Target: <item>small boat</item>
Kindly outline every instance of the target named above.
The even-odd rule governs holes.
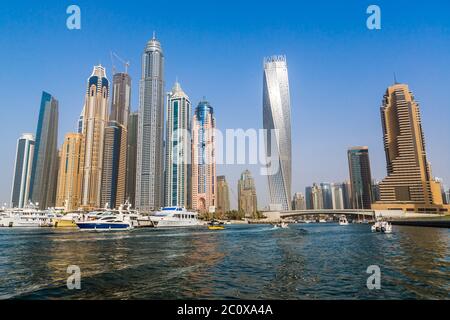
[[[129,230],[139,226],[139,221],[142,217],[138,214],[134,213],[125,214],[119,211],[110,211],[100,214],[97,219],[93,220],[89,219],[84,221],[79,221],[75,224],[82,230],[106,231],[109,230]]]
[[[382,220],[378,220],[380,221],[376,221],[371,227],[371,231],[374,232],[387,233],[391,233],[392,231],[392,225],[390,222]]]
[[[214,220],[209,223],[208,224],[208,229],[211,230],[224,230],[225,228],[224,224],[225,223]]]
[[[274,224],[273,227],[275,229],[281,228],[284,229],[288,228],[288,224],[284,222],[279,222],[281,223]]]
[[[348,225],[349,225],[349,223],[346,217],[347,216],[341,216],[339,219],[339,225],[343,226]]]
[[[324,219],[321,219],[320,218],[319,223],[325,223],[328,222]]]

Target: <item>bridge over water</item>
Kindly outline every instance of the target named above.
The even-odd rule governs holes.
[[[374,218],[375,214],[375,210],[355,209],[315,209],[311,210],[302,210],[280,211],[262,211],[263,215],[270,219],[291,218],[316,216],[314,217],[333,216],[339,216],[344,215],[348,217],[355,218]]]

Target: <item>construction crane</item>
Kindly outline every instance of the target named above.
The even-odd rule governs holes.
[[[113,74],[117,73],[116,72],[116,68],[114,62],[114,58],[121,62],[125,67],[125,73],[128,73],[128,69],[130,65],[130,62],[123,59],[114,52],[111,51],[111,59],[113,70]]]

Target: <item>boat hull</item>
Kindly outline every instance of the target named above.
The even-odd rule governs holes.
[[[130,225],[126,223],[95,223],[87,222],[85,223],[77,223],[78,228],[82,230],[102,231],[113,230],[127,230],[132,229]]]

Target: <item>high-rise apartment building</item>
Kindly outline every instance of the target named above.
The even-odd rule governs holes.
[[[228,212],[230,211],[230,206],[229,187],[225,176],[217,176],[217,207],[216,211],[219,215],[223,215]]]
[[[87,82],[87,90],[82,115],[82,119],[83,142],[80,161],[82,166],[82,188],[81,205],[85,210],[89,210],[99,208],[101,204],[101,190],[105,129],[108,124],[109,81],[106,77],[106,71],[104,67],[100,66],[95,66],[92,73]]]
[[[291,158],[291,110],[287,62],[285,56],[274,56],[265,59],[264,64],[263,89],[263,127],[266,131],[265,142],[266,157],[272,161],[276,161],[279,163],[275,166],[279,169],[275,172],[269,172],[268,176],[269,192],[270,200],[272,205],[279,206],[284,210],[290,210],[291,206],[291,173],[292,169]]]
[[[160,43],[154,36],[146,45],[142,58],[142,74],[140,82],[138,141],[136,177],[136,208],[145,211],[157,210],[163,205],[164,177],[164,151],[163,153],[164,139],[164,54]]]
[[[216,205],[216,174],[215,151],[215,130],[216,126],[213,108],[208,101],[201,101],[196,108],[193,118],[192,125],[192,209],[205,213],[214,212]]]
[[[329,183],[321,183],[320,186],[322,192],[323,200],[323,209],[333,209],[332,187],[333,186]]]
[[[31,201],[35,204],[39,204],[39,209],[46,209],[55,205],[56,195],[56,189],[58,169],[58,151],[57,147],[58,127],[58,120],[59,112],[58,101],[49,93],[43,91],[35,139],[35,143],[30,186],[30,191]]]
[[[425,138],[422,127],[419,105],[416,100],[408,85],[396,83],[388,88],[384,96],[381,112],[383,131],[383,138],[387,164],[387,177],[379,184],[380,192],[380,201],[373,206],[374,209],[401,209],[407,212],[427,212],[432,213],[445,212],[449,209],[443,206],[440,184],[431,176],[431,167],[428,161],[425,148]]]
[[[131,77],[126,73],[116,73],[113,77],[113,81],[111,97],[111,111],[109,117],[109,123],[105,130],[105,137],[102,172],[101,205],[103,208],[106,204],[112,208],[116,208],[125,203],[126,197],[127,167],[127,154],[128,119],[130,111],[131,99]]]
[[[332,209],[337,210],[345,209],[344,208],[344,202],[343,189],[342,184],[337,184],[337,183],[331,185],[332,200]]]
[[[80,207],[82,174],[81,158],[81,154],[83,142],[83,138],[82,134],[76,133],[67,133],[60,151],[60,160],[57,186],[56,203],[56,207],[64,207],[66,211],[72,211],[76,210]]]
[[[128,124],[127,145],[127,155],[126,194],[126,198],[134,207],[135,205],[136,176],[137,150],[137,145],[138,123],[138,112],[132,112],[129,116]]]
[[[311,195],[312,201],[311,199],[312,205],[312,209],[319,210],[320,210],[324,209],[323,198],[322,190],[320,186],[314,183],[311,190]]]
[[[11,208],[22,208],[27,205],[30,197],[29,190],[30,192],[30,187],[31,175],[35,143],[34,136],[30,133],[24,133],[17,141],[16,157],[15,161],[11,200]]]
[[[370,167],[369,152],[368,147],[362,146],[364,147],[353,147],[348,150],[348,159],[350,180],[352,208],[356,209],[370,209],[373,202],[372,197],[372,180]]]
[[[170,93],[167,96],[167,118],[166,135],[165,192],[165,206],[171,206],[190,207],[190,197],[191,155],[191,103],[188,96],[186,95],[177,80]]]
[[[294,194],[294,195],[292,203],[292,210],[306,210],[306,205],[305,198],[303,194],[299,192],[298,192]]]
[[[246,218],[257,218],[257,198],[255,185],[254,180],[249,170],[245,170],[242,174],[238,182],[238,211],[244,213]]]

